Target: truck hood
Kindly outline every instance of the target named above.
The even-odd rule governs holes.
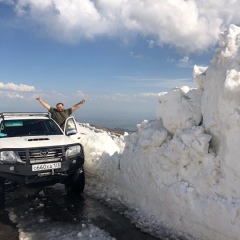
[[[59,146],[77,143],[69,137],[65,135],[46,135],[44,136],[27,136],[17,137],[1,138],[0,141],[0,148],[25,148],[44,147]]]

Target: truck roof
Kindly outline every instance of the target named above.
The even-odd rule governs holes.
[[[4,112],[0,114],[0,120],[18,119],[45,119],[50,118],[50,113],[46,112]]]

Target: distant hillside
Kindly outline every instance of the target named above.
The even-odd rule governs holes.
[[[90,126],[92,126],[96,128],[101,129],[105,131],[111,132],[112,134],[121,135],[122,135],[126,132],[131,133],[135,131],[127,129],[119,128],[111,128],[101,127],[94,125],[91,124]]]

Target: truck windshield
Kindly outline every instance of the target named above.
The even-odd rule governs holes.
[[[27,136],[50,135],[63,135],[63,133],[54,121],[50,119],[24,119],[22,120],[5,120],[1,122],[0,127],[0,138],[3,137],[8,137]]]

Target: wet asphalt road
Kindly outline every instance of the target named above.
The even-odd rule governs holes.
[[[69,224],[76,224],[76,221],[80,223],[90,219],[93,224],[101,229],[103,229],[113,237],[118,240],[157,240],[154,237],[142,232],[138,229],[126,218],[122,215],[114,211],[96,200],[84,195],[77,197],[70,197],[66,195],[64,191],[53,188],[46,188],[44,191],[44,197],[40,200],[44,202],[44,207],[39,214],[43,214],[49,218],[54,222],[65,222]],[[0,213],[0,240],[19,240],[18,227],[9,220],[8,211],[2,210]],[[22,195],[19,197],[14,197],[14,193],[10,196],[7,197],[7,201],[6,208],[13,207],[15,208],[19,206],[19,209],[27,201],[35,197],[36,192],[31,194],[27,198]]]

